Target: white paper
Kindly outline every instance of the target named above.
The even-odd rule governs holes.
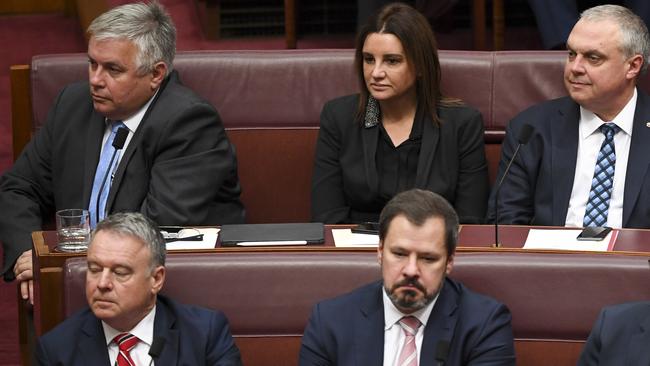
[[[542,249],[563,250],[586,251],[608,251],[610,244],[617,238],[614,236],[617,231],[613,229],[602,241],[583,241],[577,240],[577,236],[581,231],[581,229],[559,229],[555,230],[541,229],[530,229],[523,249]]]
[[[203,234],[203,239],[200,241],[186,241],[180,240],[166,243],[167,250],[209,249],[215,248],[218,236],[219,230],[221,229],[215,228],[195,228],[199,233]]]
[[[337,247],[377,247],[379,242],[379,236],[375,234],[368,234],[352,233],[351,229],[332,229],[332,232],[336,248]]]
[[[296,241],[258,241],[244,242],[240,242],[235,245],[239,246],[282,246],[303,245],[307,245],[307,241],[303,240],[298,240]]]

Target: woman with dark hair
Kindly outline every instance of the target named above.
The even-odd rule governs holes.
[[[384,7],[360,30],[356,44],[355,62],[361,93],[342,97],[327,102],[322,111],[312,183],[312,221],[328,223],[353,223],[367,221],[377,221],[382,208],[397,193],[413,188],[427,189],[443,196],[452,204],[463,222],[478,222],[485,214],[489,187],[483,137],[484,128],[480,113],[456,100],[443,97],[440,90],[441,74],[436,42],[427,20],[416,10],[406,4],[394,3]]]

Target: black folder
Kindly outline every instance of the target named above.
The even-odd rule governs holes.
[[[222,246],[233,246],[239,243],[249,242],[297,242],[306,242],[306,244],[320,244],[324,242],[324,225],[321,223],[289,223],[285,224],[254,224],[222,225],[219,235],[220,241]]]

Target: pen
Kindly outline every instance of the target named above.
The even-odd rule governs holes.
[[[186,237],[180,237],[165,238],[165,242],[170,243],[168,242],[183,241],[202,241],[203,239],[203,234],[197,234],[199,235],[195,235]]]

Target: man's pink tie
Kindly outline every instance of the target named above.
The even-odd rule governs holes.
[[[402,318],[399,322],[404,332],[405,338],[400,354],[397,365],[400,366],[418,366],[418,361],[415,336],[421,324],[417,318],[412,316],[408,316]]]

